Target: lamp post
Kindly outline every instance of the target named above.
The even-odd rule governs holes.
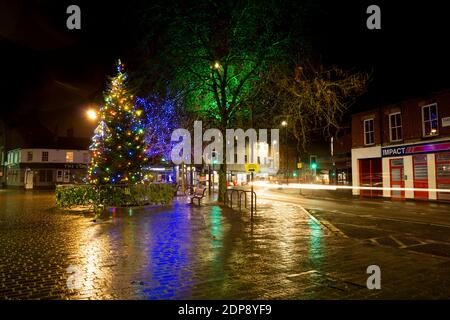
[[[285,145],[286,143],[285,152],[285,173],[286,183],[288,186],[288,177],[289,179],[288,170],[288,143],[287,126],[287,121],[283,121],[281,124],[285,129]]]
[[[329,180],[332,181],[333,184],[337,184],[336,177],[336,172],[334,154],[334,137],[331,137],[330,148],[332,164],[332,171],[330,175]]]

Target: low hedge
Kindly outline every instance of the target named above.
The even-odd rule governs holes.
[[[95,210],[104,207],[113,207],[136,206],[155,204],[166,204],[170,203],[174,195],[175,189],[173,185],[161,183],[162,184],[140,184],[128,186],[107,185],[103,186],[83,185],[58,185],[56,188],[56,205],[60,208],[70,208],[76,206],[90,206]]]

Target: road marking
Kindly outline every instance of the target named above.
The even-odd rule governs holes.
[[[301,210],[305,213],[314,221],[318,224],[320,225],[321,224],[334,233],[344,238],[348,238],[348,236],[344,234],[341,230],[334,226],[333,224],[326,220],[322,219],[318,219],[310,213],[310,212],[300,205],[297,204]]]
[[[377,220],[385,220],[399,222],[422,225],[439,227],[450,228],[450,225],[441,224],[424,222],[413,220],[400,219],[383,217],[368,215],[362,215],[353,213],[343,212],[339,210],[333,210],[333,212],[360,217]],[[277,195],[271,194],[266,194],[262,193],[260,196],[261,198],[272,199],[285,202],[299,204],[299,200],[290,198],[290,196],[286,194],[278,193]],[[359,201],[358,204],[366,203],[369,204],[378,204],[376,203],[363,201]],[[322,211],[330,211],[332,210],[326,209],[319,209]],[[378,208],[365,208],[367,209],[378,210]],[[348,200],[338,200],[341,202],[344,202]],[[385,202],[392,204],[392,202],[386,201]],[[387,207],[390,209],[392,207]]]
[[[311,270],[303,272],[296,274],[292,274],[285,276],[288,278],[296,277],[310,274],[319,273],[318,271],[313,269],[314,270]]]
[[[397,239],[392,235],[390,235],[389,238],[390,238],[399,245],[400,248],[403,248],[407,246],[399,240]]]
[[[386,236],[373,238],[366,239],[367,242],[367,240],[369,241],[373,244],[383,246],[387,246],[392,247],[392,245],[386,244],[380,244],[377,240],[388,238],[392,239],[397,245],[399,245],[398,249],[407,249],[413,247],[420,246],[428,244],[433,241],[427,242],[426,241],[419,239],[415,238],[411,238],[414,240],[418,242],[420,242],[419,243],[407,245],[403,243],[392,235],[388,235],[390,236]]]
[[[276,200],[283,202],[285,202],[297,205],[300,209],[310,217],[316,224],[321,225],[328,229],[334,233],[344,238],[349,238],[348,236],[344,234],[341,230],[328,221],[323,219],[318,219],[314,216],[300,204],[296,202],[290,201],[284,197],[273,197],[275,198],[279,198]],[[261,198],[269,198],[270,200],[270,195],[269,197],[262,195]],[[280,199],[280,198],[284,198],[285,199]]]
[[[392,218],[382,217],[365,214],[358,214],[340,211],[341,210],[334,210],[331,212],[335,213],[339,213],[340,214],[353,216],[375,220],[385,220],[398,222],[414,224],[415,224],[438,227],[450,228],[450,226],[448,225],[432,223],[418,221],[416,220],[409,220]],[[327,211],[329,210],[323,209],[317,209],[315,210],[322,211]]]

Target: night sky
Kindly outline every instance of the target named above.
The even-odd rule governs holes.
[[[3,78],[1,112],[14,117],[33,117],[37,115],[56,122],[64,116],[82,119],[82,114],[89,103],[100,102],[105,85],[107,76],[113,74],[115,60],[120,57],[126,62],[132,58],[139,39],[139,3],[130,0],[117,2],[95,1],[0,1],[0,45]],[[334,64],[347,69],[370,72],[372,76],[368,92],[352,110],[356,111],[450,87],[450,50],[447,43],[450,28],[445,8],[441,1],[429,1],[418,4],[405,1],[372,1],[318,1],[317,8],[312,11],[305,23],[311,36],[314,52],[325,64]],[[382,11],[382,30],[371,31],[366,28],[366,7],[371,4],[378,4]],[[82,30],[66,30],[66,7],[71,4],[78,4],[82,11]]]

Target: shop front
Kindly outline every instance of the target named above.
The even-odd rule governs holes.
[[[353,185],[368,188],[354,190],[352,194],[370,197],[377,197],[381,196],[399,200],[406,199],[450,201],[450,141],[434,141],[434,142],[382,147],[361,148],[352,150],[352,159]],[[369,189],[375,187],[382,187],[385,189]]]

